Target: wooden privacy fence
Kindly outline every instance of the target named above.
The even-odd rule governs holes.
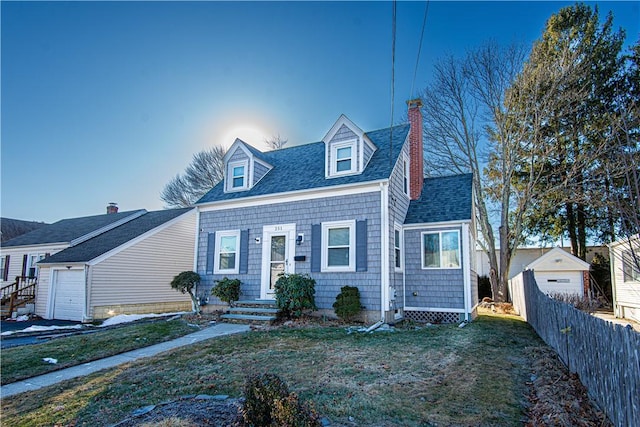
[[[515,310],[528,322],[548,345],[555,349],[561,359],[572,373],[577,373],[592,399],[602,408],[615,426],[640,426],[640,334],[632,329],[597,318],[579,310],[568,304],[552,299],[539,290],[532,271],[527,270],[510,281],[510,292]]]

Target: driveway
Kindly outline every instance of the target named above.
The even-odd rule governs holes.
[[[35,320],[17,321],[6,320],[0,321],[0,333],[13,332],[12,334],[4,335],[0,336],[0,348],[3,349],[17,346],[42,342],[49,337],[73,331],[77,329],[65,329],[83,324],[79,322],[60,320],[56,320],[34,319]],[[26,329],[34,327],[35,331]],[[41,326],[44,330],[38,330]]]

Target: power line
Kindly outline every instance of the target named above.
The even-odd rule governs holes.
[[[416,80],[422,46],[423,42],[424,32],[426,25],[428,13],[430,2],[430,0],[427,0],[425,10],[422,26],[420,39],[417,57],[411,89],[410,95],[410,99],[412,99],[414,95],[414,91],[415,81]]]

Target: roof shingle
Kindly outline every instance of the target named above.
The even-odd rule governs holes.
[[[87,262],[116,248],[145,233],[189,211],[194,208],[182,208],[178,209],[165,210],[148,212],[141,216],[115,228],[74,246],[70,247],[51,256],[40,262],[39,264],[47,264],[79,262]]]
[[[450,176],[425,178],[422,192],[419,199],[411,201],[408,210],[405,220],[405,224],[412,224],[455,221],[470,220],[473,214],[472,209],[472,174],[462,174]]]
[[[329,179],[325,178],[325,146],[323,142],[313,143],[260,153],[260,158],[274,166],[254,187],[247,191],[224,193],[224,182],[219,183],[199,200],[196,204],[200,204],[294,191],[305,190],[349,184],[366,182],[389,178],[391,171],[391,165],[395,164],[409,132],[409,123],[367,133],[368,138],[378,147],[362,174]],[[391,161],[389,161],[390,145],[393,146]]]
[[[129,211],[110,214],[106,214],[76,218],[64,219],[54,223],[14,238],[2,243],[1,247],[7,247],[24,246],[55,243],[68,243],[78,238],[131,216],[139,213],[139,211]]]

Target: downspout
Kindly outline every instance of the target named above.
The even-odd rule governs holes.
[[[470,278],[471,270],[471,261],[470,257],[471,255],[469,239],[469,225],[465,223],[466,224],[462,224],[462,253],[469,256],[462,256],[463,268],[464,298],[465,314],[465,321],[471,321],[471,288],[470,290],[471,282]]]
[[[388,182],[380,182],[381,206],[381,303],[381,321],[385,323],[385,312],[388,305],[389,283],[388,284],[389,276],[389,229],[388,212],[389,208],[388,197]]]

